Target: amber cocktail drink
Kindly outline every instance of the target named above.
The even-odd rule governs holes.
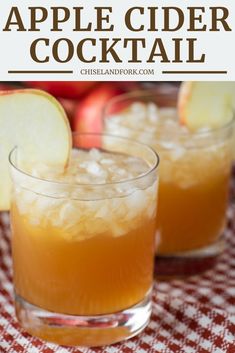
[[[141,92],[134,94],[124,95],[116,98],[107,105],[104,123],[106,132],[133,138],[151,145],[159,154],[161,159],[159,194],[159,204],[157,216],[156,251],[158,258],[173,259],[199,259],[216,256],[223,248],[221,238],[225,225],[232,154],[233,120],[231,114],[231,120],[222,127],[212,129],[206,128],[195,131],[191,131],[179,123],[176,108],[176,102],[177,90],[168,87],[165,92]],[[173,261],[173,267],[165,266],[163,273],[174,272],[176,268]],[[198,268],[192,263],[193,271]],[[179,264],[180,272],[184,268]],[[189,269],[187,263],[185,268]]]
[[[153,150],[141,144],[117,137],[90,135],[75,135],[74,146],[68,167],[65,171],[51,170],[49,166],[36,166],[28,176],[17,164],[17,150],[13,151],[10,158],[12,175],[14,185],[11,212],[13,236],[12,240],[17,317],[27,331],[42,338],[65,345],[82,345],[93,346],[112,343],[133,336],[146,326],[151,312],[151,294],[153,267],[156,204],[157,192],[157,169],[158,159]]]

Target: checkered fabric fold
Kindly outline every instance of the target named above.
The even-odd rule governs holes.
[[[0,353],[56,353],[93,353],[97,352],[112,353],[130,353],[134,352],[141,353],[151,352],[170,353],[180,352],[193,353],[235,353],[235,230],[232,225],[235,211],[231,206],[228,215],[228,225],[226,233],[226,250],[213,269],[203,274],[182,279],[174,279],[167,281],[155,281],[153,295],[153,313],[148,327],[138,336],[122,343],[100,348],[71,348],[59,346],[45,342],[31,336],[21,329],[14,316],[12,278],[12,267],[9,237],[10,239],[9,218],[8,213],[1,213],[0,218]]]

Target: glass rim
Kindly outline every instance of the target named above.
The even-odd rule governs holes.
[[[161,92],[161,87],[151,88],[141,90],[137,90],[121,94],[110,99],[102,109],[102,119],[104,123],[106,119],[109,119],[107,113],[109,109],[112,105],[125,100],[131,99],[137,97],[141,98],[141,97],[145,98],[149,97],[166,96],[171,96],[172,92],[176,92],[177,87],[172,85],[171,87],[170,85]],[[229,116],[231,113],[231,118],[224,125],[217,127],[202,129],[195,131],[190,131],[193,136],[202,137],[206,137],[218,133],[222,132],[231,127],[235,125],[235,111],[231,106],[231,111],[229,112]],[[181,131],[175,131],[176,136],[186,136],[185,132]],[[121,123],[114,123],[114,125],[124,127],[129,128],[125,125]],[[149,128],[143,131],[147,134],[153,133]],[[164,122],[157,122],[155,126],[160,126],[164,125]],[[170,107],[164,106],[161,108],[175,108],[177,112],[177,103],[174,107]],[[130,128],[132,129],[130,130],[138,132],[142,130]],[[161,140],[165,140],[164,138]],[[178,111],[177,114],[178,117]]]
[[[122,185],[137,181],[142,179],[150,175],[153,171],[158,170],[159,165],[160,161],[160,158],[157,152],[150,146],[144,143],[128,138],[105,133],[86,133],[72,132],[72,137],[77,135],[84,136],[104,136],[121,140],[127,141],[143,147],[150,152],[151,152],[154,157],[155,161],[152,167],[148,164],[148,169],[146,172],[139,175],[135,177],[119,181],[108,182],[104,183],[72,183],[47,179],[40,177],[35,176],[25,171],[20,168],[14,163],[12,159],[13,155],[17,150],[18,146],[15,146],[10,152],[8,156],[8,160],[11,167],[19,173],[32,180],[41,182],[47,184],[51,184],[63,187],[64,186],[83,187],[87,187],[100,188],[105,186],[109,186]],[[87,150],[89,150],[97,147],[92,147]],[[73,146],[71,150],[72,152]]]

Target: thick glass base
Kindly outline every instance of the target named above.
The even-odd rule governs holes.
[[[134,336],[143,330],[147,325],[149,321],[151,313],[151,293],[147,294],[143,301],[130,308],[113,314],[89,316],[68,315],[46,311],[36,306],[32,305],[16,294],[15,297],[15,305],[16,315],[22,327],[32,335],[48,341],[62,345],[73,346],[101,346],[116,343]]]
[[[198,274],[210,269],[214,266],[217,260],[219,255],[223,252],[224,248],[224,240],[222,236],[217,242],[207,247],[206,247],[192,251],[174,254],[165,255],[156,255],[155,262],[155,273],[157,277],[161,277],[176,276],[185,276]]]

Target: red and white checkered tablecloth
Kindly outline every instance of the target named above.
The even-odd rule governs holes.
[[[226,250],[215,267],[203,274],[182,279],[173,279],[169,281],[157,281],[154,286],[153,301],[153,312],[150,323],[146,329],[138,336],[122,343],[100,348],[69,348],[47,343],[32,337],[20,328],[15,318],[13,305],[12,268],[9,239],[10,235],[8,214],[4,213],[0,215],[0,353],[15,353],[19,352],[32,353],[81,353],[93,353],[97,352],[112,353],[122,352],[129,353],[161,352],[166,353],[180,352],[193,353],[235,353],[235,231],[232,220],[235,215],[235,210],[231,207],[229,212],[226,236],[227,243]]]

